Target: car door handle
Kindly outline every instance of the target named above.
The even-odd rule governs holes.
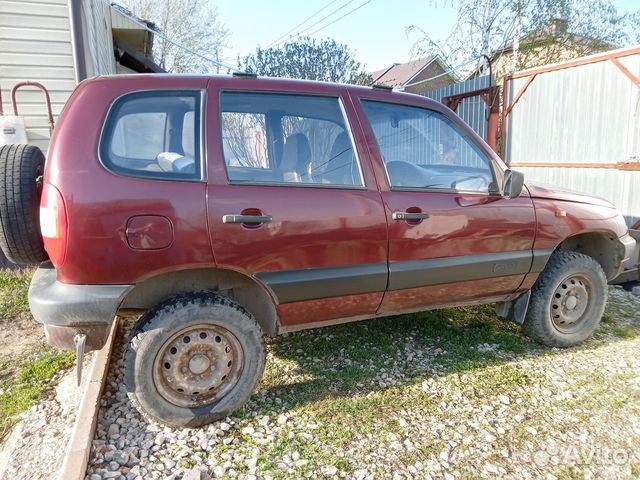
[[[417,220],[421,220],[430,218],[430,214],[419,212],[421,213],[401,212],[392,212],[392,219],[398,221]]]
[[[223,223],[228,224],[237,224],[268,223],[272,221],[272,216],[268,215],[253,215],[231,214],[227,214],[222,217]]]

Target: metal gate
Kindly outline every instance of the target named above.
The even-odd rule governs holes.
[[[551,184],[585,192],[605,198],[617,206],[626,218],[629,225],[633,225],[640,217],[640,109],[640,47],[613,51],[538,68],[517,72],[504,78],[503,90],[505,102],[502,118],[502,158],[512,166],[524,172],[529,181]]]
[[[499,90],[495,85],[495,78],[491,75],[487,75],[426,92],[425,96],[445,104],[453,110],[468,124],[496,151],[498,146],[497,142],[498,136],[499,107],[500,103],[499,96]]]

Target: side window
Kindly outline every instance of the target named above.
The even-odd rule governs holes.
[[[490,159],[451,120],[441,113],[423,108],[371,101],[362,101],[363,106],[377,141],[380,152],[383,158],[391,186],[397,188],[403,187],[490,193],[497,191]]]
[[[250,113],[228,112],[222,111],[222,137],[224,153],[227,166],[236,167],[270,169],[268,158],[267,147],[266,116],[261,113]]]
[[[107,168],[117,173],[130,176],[141,177],[184,179],[201,179],[200,144],[200,92],[166,92],[147,92],[133,93],[120,98],[113,106],[107,119],[100,145],[100,158]]]
[[[361,171],[338,98],[292,95],[224,92],[221,98],[221,114],[223,151],[229,182],[236,183],[304,184],[335,186],[364,186]]]

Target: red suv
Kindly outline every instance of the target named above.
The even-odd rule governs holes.
[[[498,315],[521,324],[527,335],[549,346],[567,347],[585,340],[599,324],[607,297],[607,280],[616,277],[633,256],[635,245],[622,216],[606,201],[580,194],[523,184],[522,174],[510,170],[491,149],[447,107],[423,97],[374,88],[261,78],[141,75],[98,78],[81,84],[70,99],[55,130],[46,164],[38,149],[28,146],[2,147],[0,173],[6,186],[0,205],[2,224],[0,242],[7,256],[20,263],[42,263],[33,278],[29,296],[33,316],[44,325],[50,343],[67,349],[86,341],[86,350],[102,348],[117,312],[134,310],[142,312],[125,358],[127,388],[136,406],[162,423],[194,427],[225,416],[245,403],[261,378],[265,360],[263,336],[338,323],[457,305],[497,303]]]

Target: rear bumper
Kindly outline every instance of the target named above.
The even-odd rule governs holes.
[[[132,286],[128,285],[74,285],[57,282],[55,268],[50,263],[41,265],[34,275],[29,290],[29,305],[34,318],[45,326],[45,332],[49,343],[60,348],[74,349],[73,337],[79,333],[87,335],[87,350],[95,350],[101,348],[106,341],[112,323],[122,300]]]

